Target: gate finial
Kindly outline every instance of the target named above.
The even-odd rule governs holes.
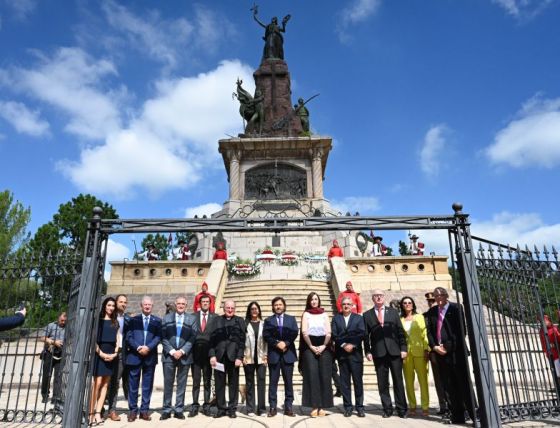
[[[457,202],[456,202],[452,204],[452,209],[454,210],[455,214],[455,215],[459,215],[463,214],[462,212],[463,206],[461,203]]]

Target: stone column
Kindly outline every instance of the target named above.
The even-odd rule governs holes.
[[[313,188],[313,198],[323,198],[323,188],[322,165],[321,159],[322,160],[323,151],[321,148],[313,149],[312,156],[312,166]]]
[[[230,150],[229,156],[230,158],[230,187],[229,198],[235,200],[239,200],[240,198],[240,151],[236,150]]]

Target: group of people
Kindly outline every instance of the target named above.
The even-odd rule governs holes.
[[[177,247],[171,248],[168,255],[168,259],[173,260],[190,260],[192,257],[192,253],[186,241],[181,238],[178,242]],[[160,260],[161,256],[154,244],[148,243],[145,250],[137,255],[138,259],[141,259],[147,261],[151,261]]]
[[[187,299],[182,296],[175,298],[175,311],[167,313],[162,319],[152,314],[153,300],[145,295],[140,305],[141,313],[133,317],[126,315],[127,300],[125,295],[105,298],[101,308],[93,366],[90,418],[92,424],[101,424],[103,407],[107,397],[110,420],[121,420],[116,411],[116,398],[120,379],[128,402],[128,421],[152,419],[149,410],[155,370],[158,360],[158,345],[162,345],[164,389],[161,419],[195,417],[200,411],[207,416],[236,418],[238,409],[239,377],[242,366],[245,374],[246,409],[248,416],[263,415],[274,417],[278,412],[278,383],[282,375],[284,387],[283,415],[294,416],[293,372],[295,367],[303,374],[302,406],[310,409],[310,417],[322,417],[333,404],[333,363],[338,363],[345,416],[364,417],[364,357],[374,363],[384,417],[429,414],[428,379],[428,361],[432,364],[442,414],[449,412],[451,423],[465,423],[465,411],[474,417],[461,307],[448,301],[447,290],[439,287],[425,296],[433,306],[424,314],[417,314],[415,301],[407,295],[400,300],[400,311],[385,305],[384,292],[377,290],[372,294],[373,307],[362,314],[362,301],[349,282],[337,300],[338,313],[330,320],[316,292],[308,294],[299,329],[296,317],[288,314],[285,298],[278,296],[271,301],[272,315],[264,320],[259,302],[253,301],[247,307],[244,317],[237,315],[235,302],[229,299],[223,303],[223,315],[219,316],[212,309],[215,299],[205,288],[195,299],[195,312],[187,312]],[[185,394],[189,370],[192,375],[192,404],[188,410],[185,405]],[[212,378],[215,384],[215,402],[218,411],[211,414]],[[416,401],[414,386],[415,378],[420,386],[420,406]],[[389,374],[394,394],[394,405],[390,394]],[[268,374],[268,410],[266,400],[267,370]],[[139,406],[138,398],[140,388],[142,399]],[[199,400],[202,383],[203,399]]]

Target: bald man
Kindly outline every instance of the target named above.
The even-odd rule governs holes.
[[[236,306],[234,300],[227,300],[224,304],[224,314],[216,319],[210,342],[210,349],[209,351],[210,363],[214,370],[218,411],[215,417],[219,418],[227,415],[231,418],[236,418],[236,414],[238,402],[239,382],[239,369],[242,364],[244,354],[246,325],[244,320],[240,317],[235,315]],[[226,381],[228,385],[228,395],[229,401],[226,405],[225,393]],[[217,369],[218,362],[224,365],[224,371]]]

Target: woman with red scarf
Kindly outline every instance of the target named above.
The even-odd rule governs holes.
[[[333,358],[330,348],[331,328],[328,316],[321,306],[320,299],[316,292],[311,292],[307,298],[305,311],[302,316],[301,329],[301,335],[303,339],[300,350],[300,357],[302,368],[303,385],[302,400],[302,406],[311,408],[310,417],[326,416],[323,409],[333,407],[333,396],[331,379]]]
[[[541,343],[545,354],[553,360],[555,372],[557,377],[560,378],[560,357],[559,353],[560,341],[560,333],[557,327],[553,324],[548,315],[544,315],[544,322],[547,330],[546,335],[548,336],[549,348],[547,350],[547,345],[545,339],[545,335],[541,327],[540,333]]]

